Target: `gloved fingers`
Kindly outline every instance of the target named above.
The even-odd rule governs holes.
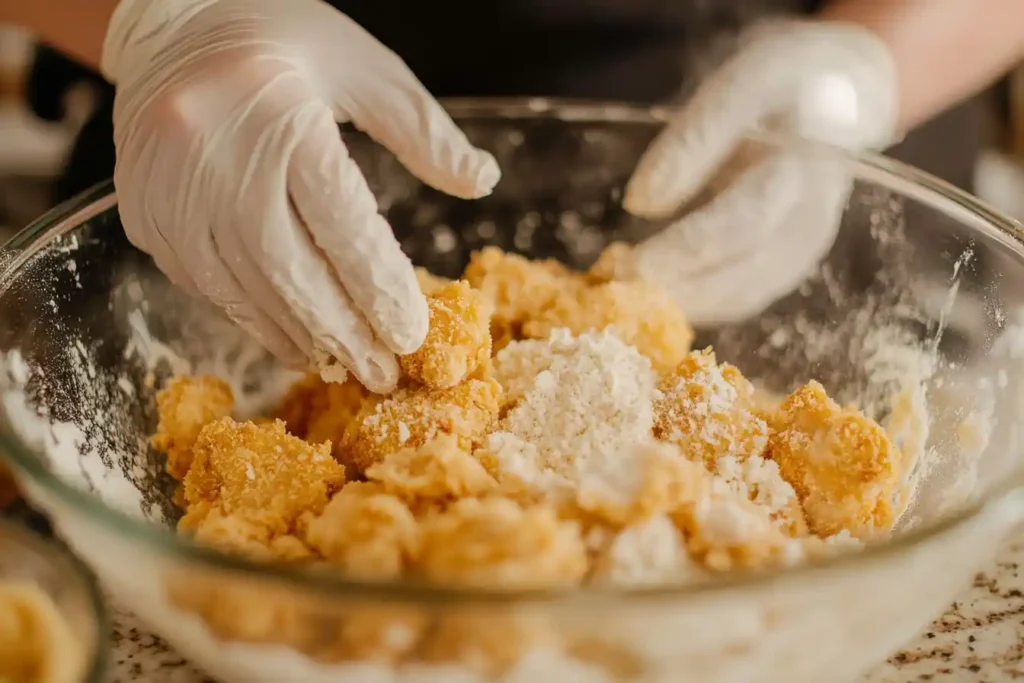
[[[275,331],[283,332],[298,353],[288,357],[289,364],[298,369],[308,369],[313,352],[313,341],[308,331],[283,299],[263,275],[245,247],[243,234],[234,229],[214,230],[214,242],[224,264],[231,272],[241,288],[244,288],[247,300],[268,319],[274,321]]]
[[[152,171],[154,167],[152,152],[156,147],[155,140],[143,150],[141,159],[138,154],[121,154],[115,166],[114,177],[115,190],[118,200],[118,211],[128,239],[133,246],[151,256],[158,267],[172,284],[194,298],[200,297],[201,293],[172,245],[159,230],[159,221],[150,209],[148,191],[139,192],[136,188],[139,179],[135,170],[139,163],[126,167],[124,159],[128,158],[137,159]]]
[[[490,153],[474,147],[443,108],[401,60],[381,45],[376,44],[384,54],[366,58],[375,68],[345,70],[344,78],[335,85],[334,107],[339,118],[350,118],[355,125],[390,150],[409,171],[432,187],[453,196],[469,199],[479,198],[490,194],[501,175],[496,161]]]
[[[210,299],[223,310],[228,318],[244,330],[247,334],[288,368],[305,371],[309,366],[308,357],[297,347],[289,336],[275,322],[261,311],[249,300],[245,299],[246,293],[239,289],[238,298],[229,303]]]
[[[761,248],[747,253],[741,258],[722,263],[718,266],[675,281],[669,293],[685,308],[689,320],[696,326],[714,326],[741,322],[760,313],[769,306],[794,290],[813,272],[831,244],[833,238],[824,230],[808,239],[796,240],[781,237],[763,244]],[[650,272],[651,266],[641,259],[639,266],[640,272],[648,277],[657,277]]]
[[[228,264],[222,259],[212,236],[209,232],[198,234],[198,239],[186,241],[191,252],[187,261],[190,265],[190,271],[199,291],[214,304],[222,309],[229,318],[245,330],[259,343],[282,362],[290,367],[308,367],[307,355],[277,323],[255,304],[251,295],[236,278]]]
[[[132,217],[136,212],[131,202],[119,202],[118,208],[126,227],[125,231],[130,243],[138,249],[150,255],[157,267],[173,285],[194,299],[203,296],[196,286],[180,258],[156,228],[152,220],[145,221]],[[128,230],[129,225],[134,227]]]
[[[705,270],[714,270],[728,262],[743,258],[744,254],[761,248],[763,242],[777,238],[781,226],[800,200],[804,190],[800,159],[792,155],[776,154],[756,163],[733,178],[729,186],[711,199],[706,205],[688,214],[635,248],[644,260],[660,264],[657,272],[665,273],[660,278],[688,277]]]
[[[659,244],[653,240],[638,246],[635,255],[637,271],[643,276],[662,284],[685,309],[695,325],[714,325],[738,322],[758,313],[794,289],[814,271],[833,245],[850,188],[849,176],[843,163],[827,160],[802,159],[795,165],[790,166],[791,157],[781,163],[801,176],[785,212],[765,204],[763,230],[755,240],[742,239],[735,242],[736,249],[722,258],[703,263],[686,262],[680,265],[674,254],[679,248]],[[757,174],[752,172],[746,178],[755,179]],[[723,206],[730,206],[723,194]],[[784,195],[776,195],[776,199],[785,201]]]
[[[311,103],[298,112],[293,123],[298,139],[288,162],[287,181],[288,192],[297,214],[352,299],[383,343],[394,353],[407,354],[416,350],[425,339],[429,322],[427,306],[410,261],[401,248],[385,218],[378,213],[378,205],[361,172],[342,143],[330,110]]]
[[[394,355],[374,334],[369,325],[311,240],[300,218],[283,195],[278,201],[287,218],[286,222],[266,221],[259,226],[259,263],[265,275],[309,331],[313,339],[315,359],[318,350],[336,359],[370,390],[377,393],[386,393],[394,389],[399,377],[398,362]],[[281,215],[276,209],[272,214]]]
[[[308,121],[309,111],[323,106],[295,91],[298,96],[288,101],[279,91],[273,98],[267,91],[269,106],[252,105],[248,108],[243,129],[231,145],[242,182],[229,184],[223,191],[232,194],[231,201],[221,201],[226,213],[215,229],[230,229],[245,237],[237,243],[245,248],[261,276],[277,293],[311,336],[314,357],[325,354],[336,359],[349,370],[370,390],[382,393],[392,390],[398,381],[398,363],[393,353],[378,339],[346,290],[323,250],[316,245],[288,194],[289,165],[295,147],[305,134],[299,127]],[[346,186],[320,186],[316,202],[344,206],[353,199]],[[246,291],[258,291],[260,284],[243,282]],[[344,238],[345,224],[332,226]],[[232,263],[231,254],[225,254],[227,263]]]
[[[256,305],[253,298],[241,285],[223,259],[212,234],[211,225],[222,224],[209,191],[215,188],[210,174],[200,171],[181,178],[180,168],[204,169],[195,157],[208,151],[200,144],[189,144],[172,134],[158,137],[136,130],[134,134],[120,138],[118,163],[115,172],[115,184],[125,199],[119,202],[119,209],[130,240],[153,257],[157,265],[175,285],[184,289],[190,294],[207,298],[281,361],[293,367],[308,366],[308,352],[287,335],[276,322]]]
[[[791,89],[799,65],[791,64],[787,54],[779,55],[755,42],[727,62],[702,84],[681,111],[677,113],[642,156],[626,188],[623,204],[630,213],[651,218],[661,218],[671,215],[698,193],[739,144],[763,119],[774,113],[784,99],[783,94]]]

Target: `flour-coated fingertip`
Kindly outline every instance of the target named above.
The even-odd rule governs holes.
[[[392,392],[397,386],[400,374],[397,359],[393,355],[389,355],[385,358],[376,358],[369,356],[354,363],[355,367],[349,368],[360,383],[373,393],[384,394]]]
[[[408,313],[402,322],[389,332],[386,344],[391,350],[400,355],[406,355],[414,352],[422,346],[426,338],[429,328],[429,312],[425,297],[420,297],[419,301],[411,303]]]
[[[670,171],[659,171],[641,174],[631,179],[624,190],[622,204],[623,208],[632,215],[651,220],[667,219],[676,214],[683,199],[680,195],[677,178]]]
[[[429,311],[426,298],[420,287],[411,263],[409,263],[407,272],[398,285],[377,291],[369,308],[364,308],[364,313],[379,340],[394,354],[403,355],[414,352],[424,343],[429,326]]]
[[[623,208],[629,213],[635,215],[643,215],[643,210],[647,200],[637,188],[636,183],[631,179],[624,191],[622,202]]]
[[[368,350],[365,356],[343,358],[328,351],[320,344],[312,350],[312,368],[325,383],[343,383],[350,373],[357,381],[373,393],[386,394],[394,390],[397,386],[399,378],[399,368],[397,360],[393,355],[380,353],[374,350]]]
[[[662,217],[670,213],[675,207],[669,208],[666,202],[654,199],[660,194],[651,190],[651,185],[657,187],[658,183],[652,183],[649,175],[641,176],[636,176],[627,183],[622,200],[622,206],[627,212],[633,215],[646,218],[655,218]]]
[[[482,150],[478,150],[478,159],[474,182],[474,188],[472,194],[472,198],[481,198],[489,195],[500,180],[502,174],[499,166],[493,155],[486,151]]]

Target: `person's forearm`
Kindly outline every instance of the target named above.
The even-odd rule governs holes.
[[[14,24],[30,30],[41,40],[90,67],[98,68],[106,29],[118,0],[0,0],[0,23]]]
[[[821,14],[824,18],[854,22],[872,30],[888,45],[894,57],[900,90],[900,127],[904,132],[911,129],[990,84],[1024,57],[1024,0],[833,0]]]

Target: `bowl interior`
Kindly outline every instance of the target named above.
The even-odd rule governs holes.
[[[885,161],[862,161],[829,152],[856,180],[835,248],[798,291],[744,323],[700,331],[698,344],[709,344],[767,390],[782,392],[815,377],[842,401],[855,401],[878,419],[891,420],[894,399],[927,404],[927,415],[902,426],[900,441],[923,454],[916,474],[924,482],[905,527],[948,513],[1017,466],[1017,450],[989,428],[981,445],[964,437],[964,426],[980,411],[992,412],[1015,381],[991,363],[992,344],[1024,297],[1024,258],[1012,225],[929,178]],[[20,354],[11,376],[25,380],[27,404],[5,399],[5,437],[15,449],[15,466],[34,477],[44,470],[99,497],[109,507],[168,527],[179,516],[161,457],[146,446],[155,425],[153,394],[167,374],[184,370],[215,371],[228,379],[246,400],[242,408],[256,412],[291,379],[210,308],[181,294],[125,239],[108,186],[38,223],[5,248],[0,293],[0,350]],[[343,134],[409,256],[440,275],[457,276],[472,251],[490,243],[536,258],[556,258],[578,268],[588,266],[611,240],[638,241],[663,226],[626,215],[620,204],[622,189],[641,153],[662,125],[659,117],[641,109],[513,105],[452,106],[469,138],[495,155],[505,175],[492,196],[472,203],[441,195],[407,174],[394,157],[352,130]],[[46,449],[35,448],[26,417],[40,413],[61,428],[51,432]],[[755,144],[798,149],[802,143],[761,139]]]

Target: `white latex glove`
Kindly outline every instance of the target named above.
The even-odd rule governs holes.
[[[117,155],[115,182],[123,222],[131,242],[148,253],[176,285],[211,299],[276,355],[293,365],[341,363],[373,391],[387,391],[398,379],[397,353],[410,353],[424,341],[429,316],[413,270],[339,136],[336,121],[350,121],[394,152],[410,171],[434,188],[465,199],[487,196],[501,175],[492,156],[473,147],[400,59],[344,15],[318,0],[122,0],[111,20],[101,61],[104,74],[117,85],[114,120]]]
[[[792,134],[854,150],[884,147],[894,139],[897,111],[897,87],[892,58],[877,36],[855,25],[802,20],[757,26],[742,38],[739,51],[704,83],[645,154],[627,188],[623,204],[631,213],[650,218],[670,218],[704,192],[712,191],[714,197],[635,249],[626,270],[666,285],[698,326],[734,322],[754,315],[796,287],[814,269],[833,243],[852,182],[842,165],[822,154],[796,153],[753,154],[741,148],[744,137],[758,128]]]

